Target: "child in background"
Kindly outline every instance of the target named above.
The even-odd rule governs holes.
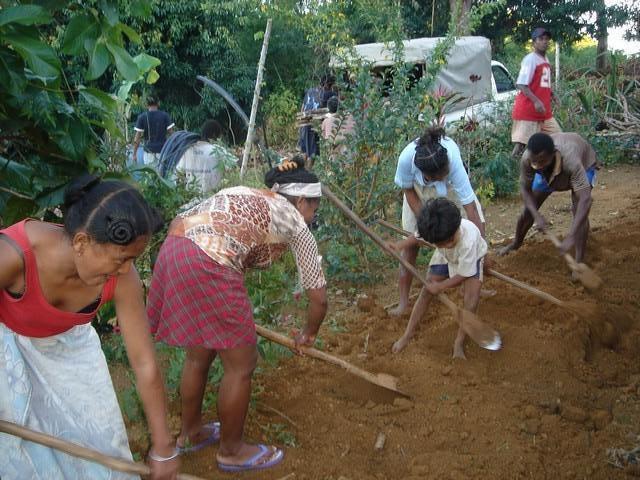
[[[428,285],[423,287],[413,309],[404,334],[393,344],[392,351],[397,353],[404,349],[413,335],[417,324],[425,312],[433,297],[448,289],[464,284],[464,309],[475,313],[478,306],[482,284],[484,256],[487,252],[487,245],[476,225],[462,217],[457,206],[445,197],[428,200],[420,213],[417,223],[418,232],[421,238],[436,245],[437,249],[432,256],[427,277]],[[465,359],[464,348],[465,333],[460,326],[453,347],[453,357]],[[418,241],[414,236],[395,244],[395,248],[402,249],[416,245]]]

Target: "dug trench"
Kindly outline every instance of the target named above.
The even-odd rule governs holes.
[[[325,350],[372,372],[385,372],[399,377],[399,386],[413,398],[400,398],[356,378],[337,367],[308,358],[290,357],[258,378],[260,408],[251,409],[246,425],[246,438],[258,441],[283,440],[274,431],[286,432],[293,447],[286,447],[285,462],[271,470],[241,474],[244,479],[298,480],[525,478],[577,478],[604,479],[627,478],[627,473],[608,464],[606,450],[612,447],[631,447],[640,444],[640,324],[640,233],[638,181],[640,169],[628,167],[622,177],[603,174],[612,191],[617,181],[626,186],[613,192],[596,191],[587,261],[604,280],[602,289],[591,293],[569,281],[569,270],[549,242],[534,234],[519,251],[500,260],[496,269],[569,302],[585,302],[595,305],[595,314],[583,318],[490,277],[485,284],[498,294],[481,300],[478,315],[502,333],[503,349],[495,353],[466,342],[467,361],[451,360],[451,347],[457,329],[448,310],[436,303],[425,316],[413,340],[403,352],[393,355],[389,348],[402,332],[408,317],[390,318],[382,306],[396,301],[395,270],[388,270],[382,283],[361,289],[351,296],[332,289],[330,319],[347,330],[337,333],[325,325],[321,331]],[[234,478],[216,471],[214,446],[183,458],[184,471],[208,478]],[[495,225],[488,238],[498,244],[515,219],[517,202],[494,205],[488,212]],[[562,234],[567,227],[567,197],[559,197],[545,209]],[[132,449],[143,448],[134,441],[140,426],[131,425]],[[179,428],[178,405],[173,405],[173,428]],[[628,174],[634,175],[635,188],[623,179]],[[503,227],[498,223],[503,212],[507,212]],[[380,433],[385,437],[384,445],[380,448]],[[460,303],[459,292],[450,296]]]

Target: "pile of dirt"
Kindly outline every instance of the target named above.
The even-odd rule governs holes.
[[[530,238],[519,251],[501,260],[496,269],[567,301],[594,305],[591,316],[581,317],[490,277],[486,284],[498,294],[480,301],[479,316],[501,332],[504,349],[492,353],[466,341],[467,361],[451,360],[451,350],[457,327],[447,309],[437,303],[428,311],[411,343],[400,354],[391,354],[391,345],[402,334],[408,318],[390,318],[381,306],[396,301],[395,272],[390,270],[385,281],[352,297],[332,292],[331,312],[321,332],[325,350],[372,372],[384,372],[400,378],[399,386],[413,398],[400,398],[347,374],[342,369],[308,358],[292,357],[258,378],[261,408],[251,409],[246,426],[247,439],[288,444],[284,464],[268,471],[242,474],[245,479],[301,480],[521,478],[627,478],[623,471],[608,464],[607,448],[631,448],[639,443],[640,353],[640,222],[636,212],[640,205],[636,199],[619,215],[612,216],[605,210],[590,241],[587,261],[605,281],[601,290],[592,294],[569,281],[569,270],[549,242]],[[232,478],[215,469],[215,446],[183,457],[184,471],[207,478]],[[387,437],[382,450],[373,448],[380,432]],[[458,292],[449,296],[460,303]]]
[[[640,308],[640,220],[623,218],[612,227],[594,233],[587,259],[605,281],[601,291],[591,294],[569,281],[569,271],[548,242],[529,242],[516,254],[503,259],[497,270],[528,282],[566,301],[596,303],[595,315],[585,319],[491,278],[486,284],[499,292],[496,296],[482,300],[478,315],[501,332],[505,346],[498,352],[487,351],[467,342],[467,362],[450,359],[456,327],[448,310],[437,304],[428,312],[411,344],[401,354],[393,355],[389,348],[403,331],[407,318],[389,318],[379,306],[394,300],[393,271],[385,283],[352,300],[350,306],[333,309],[330,315],[336,325],[343,325],[349,330],[337,334],[323,328],[325,349],[373,372],[385,372],[399,377],[401,388],[413,396],[409,401],[361,381],[335,367],[306,358],[292,358],[261,378],[260,402],[270,408],[252,411],[247,423],[247,438],[268,441],[287,438],[297,446],[288,449],[285,463],[274,470],[245,474],[242,478],[299,479],[543,478],[550,475],[565,478],[623,478],[625,474],[607,463],[606,449],[630,443],[638,433],[640,385],[640,330],[636,322]],[[215,477],[214,447],[184,458],[184,471],[204,476]],[[373,449],[379,433],[387,435],[383,450]],[[293,423],[273,410],[285,413]]]

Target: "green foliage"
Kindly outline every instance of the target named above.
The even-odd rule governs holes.
[[[106,359],[107,363],[112,364],[120,363],[129,366],[129,364],[123,338],[121,335],[114,335],[106,335],[101,339],[102,349]]]
[[[75,1],[65,8],[56,3],[47,9],[36,5],[20,2],[0,10],[0,172],[0,216],[4,225],[60,204],[64,186],[70,177],[87,170],[102,171],[105,165],[101,138],[104,133],[116,138],[123,134],[114,120],[118,113],[118,99],[89,82],[102,80],[107,69],[113,65],[112,76],[116,85],[120,78],[135,83],[153,67],[140,67],[125,49],[125,41],[136,41],[138,36],[119,20],[118,12],[106,1],[98,9],[96,1]]]
[[[118,398],[121,410],[126,418],[131,422],[139,421],[143,419],[143,407],[134,381],[132,372],[127,372],[130,381],[132,385],[119,392]]]
[[[281,88],[267,97],[264,104],[264,121],[268,144],[273,147],[275,146],[288,147],[296,144],[298,133],[293,120],[300,107],[298,98],[290,88]]]
[[[291,448],[296,448],[298,444],[295,434],[289,431],[287,425],[279,423],[269,423],[265,425],[260,425],[270,443],[274,443]]]
[[[277,262],[265,270],[250,270],[245,275],[245,282],[253,307],[254,317],[262,323],[268,324],[273,323],[279,315],[282,307],[292,300],[291,291],[297,280],[297,270],[292,254],[288,252]]]

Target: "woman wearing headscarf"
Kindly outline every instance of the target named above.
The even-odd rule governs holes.
[[[258,356],[253,311],[244,283],[244,272],[250,268],[266,268],[290,248],[294,253],[301,284],[309,299],[306,326],[295,338],[296,345],[312,345],[327,309],[325,281],[316,242],[308,227],[319,205],[321,194],[321,186],[316,175],[305,170],[303,158],[297,157],[269,171],[265,177],[266,190],[240,186],[222,190],[200,204],[179,215],[172,223],[155,265],[147,306],[152,328],[158,341],[187,349],[181,380],[182,426],[177,442],[183,452],[194,451],[219,441],[217,464],[222,471],[237,471],[268,468],[281,462],[285,453],[274,446],[247,443],[243,439],[244,424],[249,404],[252,376]],[[220,357],[224,372],[219,391],[217,410],[219,422],[202,423],[202,404],[209,368],[216,355]]]

